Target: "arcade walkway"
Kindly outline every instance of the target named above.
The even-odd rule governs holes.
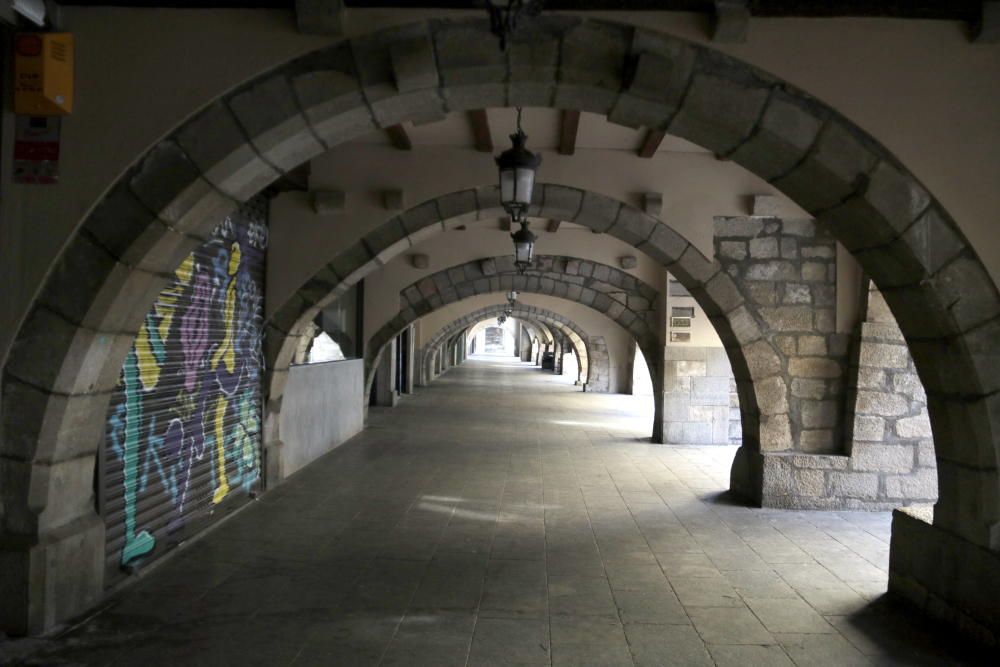
[[[643,442],[649,420],[629,415],[632,397],[583,394],[547,373],[512,360],[472,359],[392,409],[372,410],[370,428],[193,544],[58,639],[0,644],[0,664],[225,665],[560,665],[784,665],[955,664],[974,660],[942,648],[964,645],[885,600],[889,515],[770,511],[736,506],[724,493],[733,449],[651,446]]]

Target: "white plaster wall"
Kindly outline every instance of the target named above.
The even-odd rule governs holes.
[[[284,475],[290,475],[360,432],[364,427],[364,360],[345,360],[341,361],[292,366],[282,402],[280,429],[282,442],[281,459]]]

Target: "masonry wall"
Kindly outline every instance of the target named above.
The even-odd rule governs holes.
[[[664,382],[664,436],[666,444],[728,445],[733,441],[731,423],[736,423],[736,440],[738,445],[740,418],[732,372],[725,350],[720,347],[695,347],[667,346],[665,350]],[[732,410],[734,399],[738,409]]]
[[[715,225],[715,253],[724,270],[735,279],[746,300],[749,315],[756,320],[764,338],[745,347],[747,362],[766,380],[758,381],[758,400],[762,402],[761,443],[770,451],[817,453],[841,453],[843,400],[849,336],[836,332],[836,243],[830,235],[818,229],[812,221],[769,218],[717,218]]]

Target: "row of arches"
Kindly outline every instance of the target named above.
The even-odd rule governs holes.
[[[337,43],[256,78],[202,111],[144,154],[87,216],[53,267],[24,319],[4,365],[1,456],[4,535],[59,541],[58,530],[94,532],[91,475],[111,390],[144,315],[174,269],[225,215],[281,174],[368,130],[443,112],[490,106],[540,106],[605,113],[612,122],[660,128],[727,157],[774,185],[809,212],[852,252],[883,293],[907,339],[927,394],[939,465],[941,495],[934,522],[975,545],[1000,549],[1000,404],[995,341],[1000,333],[1000,297],[979,258],[943,208],[892,154],[858,127],[810,95],[740,61],[677,38],[610,22],[564,16],[543,18],[514,40],[506,56],[469,47],[490,39],[486,22],[474,20],[421,22]],[[760,450],[762,428],[773,415],[759,389],[767,379],[789,380],[783,369],[766,375],[745,352],[750,345],[768,346],[731,276],[665,223],[622,202],[563,184],[537,186],[529,215],[574,222],[626,242],[670,270],[704,308],[726,346],[738,386],[745,446],[734,472],[734,487],[759,499],[766,469]],[[500,214],[495,186],[445,194],[379,224],[359,238],[346,238],[344,249],[269,318],[265,352],[269,367],[266,439],[276,441],[283,385],[300,335],[321,306],[407,248],[466,219]],[[391,52],[402,45],[415,54],[423,75],[412,80],[393,70]],[[649,336],[648,324],[638,316],[625,326],[641,340]],[[409,317],[402,313],[386,326],[398,330]],[[65,615],[44,603],[47,620]],[[540,33],[549,48],[531,47]]]

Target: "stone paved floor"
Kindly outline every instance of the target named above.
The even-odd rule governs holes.
[[[103,611],[57,639],[7,644],[6,655],[31,664],[194,665],[477,665],[741,665],[957,664],[974,661],[967,646],[885,599],[889,514],[767,511],[733,504],[724,492],[734,448],[666,447],[646,444],[649,414],[636,418],[632,397],[583,394],[555,377],[515,361],[479,359],[452,371],[396,408],[372,410],[369,429],[190,546],[117,597]]]

